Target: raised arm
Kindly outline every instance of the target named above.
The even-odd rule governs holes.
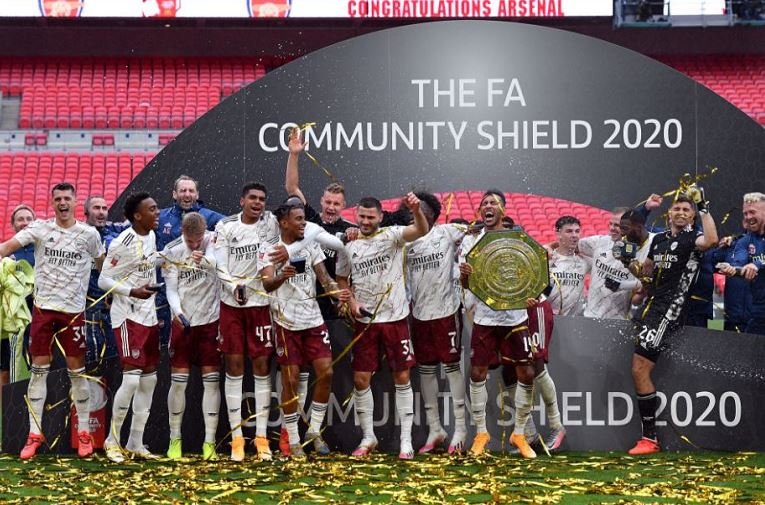
[[[293,128],[290,133],[289,142],[289,152],[285,177],[285,189],[288,195],[298,196],[305,204],[306,200],[299,186],[299,171],[298,167],[300,154],[305,148],[305,143],[299,128]]]
[[[429,230],[429,225],[425,216],[420,206],[420,200],[411,192],[406,195],[403,201],[404,205],[411,211],[414,219],[414,223],[405,227],[402,232],[403,239],[407,242],[413,241],[427,234]]]
[[[699,210],[699,214],[701,218],[702,230],[703,234],[696,239],[696,245],[699,250],[704,251],[713,247],[718,243],[718,236],[714,220],[707,210],[702,211],[700,205]]]

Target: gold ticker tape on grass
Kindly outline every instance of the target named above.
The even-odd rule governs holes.
[[[495,453],[493,458],[480,460],[467,456],[419,455],[412,461],[400,462],[395,455],[376,454],[360,460],[338,452],[321,458],[312,454],[304,461],[281,460],[259,463],[252,454],[242,464],[228,461],[205,462],[199,457],[181,461],[131,461],[117,465],[109,463],[102,455],[83,461],[75,457],[63,458],[41,455],[28,462],[21,462],[17,456],[0,455],[0,503],[50,502],[59,504],[100,503],[200,503],[204,504],[265,503],[418,503],[422,504],[459,503],[619,503],[765,504],[765,454],[693,452],[695,453],[662,453],[646,457],[630,457],[623,453],[563,453],[530,461],[503,453]]]

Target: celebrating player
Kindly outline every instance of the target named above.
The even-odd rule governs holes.
[[[440,214],[441,204],[435,196],[429,193],[419,192],[415,194],[420,200],[420,206],[431,230],[424,236],[407,245],[407,277],[412,303],[412,338],[420,376],[421,386],[429,432],[426,443],[418,452],[426,453],[438,448],[444,441],[447,434],[441,424],[438,407],[438,365],[442,362],[448,379],[454,405],[455,425],[454,433],[448,448],[449,453],[463,451],[466,435],[465,410],[465,385],[460,363],[462,353],[461,338],[461,326],[458,313],[460,302],[458,293],[455,289],[455,268],[457,253],[467,227],[455,224],[435,225]]]
[[[684,193],[677,197],[669,210],[669,229],[656,235],[652,240],[648,257],[643,264],[634,259],[628,266],[639,278],[651,275],[650,294],[641,317],[634,328],[636,343],[632,364],[632,372],[642,424],[642,437],[628,453],[634,455],[650,454],[661,451],[656,431],[655,422],[658,399],[651,374],[660,355],[667,345],[667,339],[682,327],[682,313],[688,293],[699,267],[699,253],[716,245],[718,238],[714,221],[709,213],[703,190],[697,188],[694,199]],[[702,232],[697,232],[693,227],[696,216],[701,219]]]
[[[265,293],[257,268],[258,250],[263,244],[275,244],[278,240],[279,232],[278,223],[273,214],[265,209],[267,190],[262,184],[250,182],[244,185],[240,200],[241,212],[221,220],[216,228],[215,253],[221,281],[220,332],[220,349],[224,356],[226,371],[225,393],[232,436],[231,449],[231,459],[238,462],[244,460],[244,443],[241,412],[245,352],[251,358],[255,384],[256,433],[255,444],[259,459],[270,460],[272,455],[266,435],[271,396],[270,360],[273,353],[272,327],[269,312],[269,298]]]
[[[312,363],[317,377],[311,406],[310,423],[305,439],[312,441],[317,454],[329,454],[329,447],[321,436],[321,427],[327,410],[332,378],[332,355],[329,334],[316,299],[316,281],[324,287],[324,291],[344,302],[350,300],[350,291],[340,289],[328,274],[324,265],[325,256],[318,244],[312,243],[302,249],[290,258],[290,263],[280,267],[275,266],[269,258],[274,246],[266,248],[261,256],[260,272],[265,290],[274,294],[270,304],[277,359],[281,366],[282,388],[282,407],[289,439],[289,455],[294,458],[305,457],[298,431],[298,376],[301,367]],[[279,223],[281,243],[287,246],[303,239],[306,225],[303,205],[281,205],[275,213]]]
[[[591,260],[576,253],[579,240],[581,225],[580,221],[572,216],[562,216],[556,221],[555,226],[558,246],[550,256],[549,261],[550,274],[553,287],[549,300],[554,314],[579,316],[584,313],[584,291],[585,277],[591,267]]]
[[[404,283],[403,245],[428,233],[428,223],[420,207],[420,201],[412,192],[404,198],[404,204],[413,214],[414,224],[405,227],[393,226],[383,229],[379,228],[383,215],[381,203],[376,199],[369,197],[361,199],[357,207],[357,215],[361,236],[346,246],[346,256],[339,256],[337,267],[338,283],[344,290],[352,280],[352,298],[348,304],[352,314],[356,319],[352,366],[354,373],[354,404],[363,432],[363,437],[359,445],[353,452],[353,456],[366,456],[378,446],[373,427],[374,402],[370,386],[371,377],[379,365],[379,347],[384,347],[395,385],[396,406],[401,423],[399,459],[412,459],[414,455],[411,438],[414,410],[409,370],[415,363],[407,322],[409,311]]]
[[[148,193],[143,192],[127,197],[123,212],[132,225],[111,242],[104,266],[99,279],[99,287],[113,295],[110,311],[111,320],[123,369],[122,382],[114,397],[112,413],[111,429],[104,446],[107,457],[117,463],[124,461],[120,443],[122,425],[132,402],[133,410],[129,439],[125,447],[127,451],[140,458],[151,459],[155,458],[143,444],[144,429],[149,416],[154,391],[157,381],[156,371],[159,361],[159,329],[154,299],[157,290],[156,279],[157,254],[155,232],[159,214],[158,206]]]
[[[490,439],[486,424],[486,405],[488,396],[486,382],[489,367],[500,363],[514,365],[519,384],[515,395],[516,421],[510,440],[520,451],[523,457],[534,458],[536,454],[525,439],[524,430],[533,402],[534,369],[532,365],[533,347],[528,327],[526,310],[494,310],[472,295],[475,300],[475,311],[471,345],[471,366],[470,389],[471,409],[477,432],[470,452],[474,455],[483,454]],[[478,235],[467,235],[463,240],[460,253],[460,274],[463,287],[467,287],[473,271],[471,265],[466,262],[467,252],[489,231],[502,230],[504,226],[502,220],[505,213],[505,197],[499,190],[488,190],[483,195],[479,210],[485,227]]]
[[[168,406],[170,430],[170,440],[167,456],[171,459],[182,458],[181,425],[186,404],[186,390],[191,364],[200,366],[203,386],[202,409],[204,418],[205,436],[202,448],[204,460],[216,460],[215,441],[220,403],[219,377],[220,355],[217,348],[218,326],[220,307],[220,290],[214,253],[214,234],[206,230],[205,218],[197,211],[184,214],[182,225],[182,237],[169,243],[161,254],[164,261],[164,278],[167,285],[167,296],[173,316],[170,343],[171,384],[168,396]]]
[[[20,248],[34,243],[36,275],[34,293],[35,307],[32,315],[30,350],[32,357],[31,375],[27,393],[29,409],[29,435],[20,455],[22,459],[31,459],[45,439],[41,432],[42,419],[47,392],[47,377],[49,373],[54,336],[64,351],[71,385],[71,392],[78,418],[78,456],[86,457],[93,453],[93,443],[89,425],[89,388],[85,374],[85,360],[86,348],[83,312],[85,308],[89,273],[94,260],[99,267],[103,260],[104,251],[98,233],[91,227],[75,219],[76,195],[74,186],[64,182],[52,187],[52,202],[55,214],[55,219],[34,222],[0,245],[0,258],[8,256]]]

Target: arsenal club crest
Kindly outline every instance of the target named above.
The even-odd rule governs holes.
[[[181,8],[181,0],[143,0],[143,13],[144,17],[175,18],[179,9]]]
[[[79,17],[82,11],[83,5],[85,0],[38,0],[41,14],[46,17]]]
[[[250,17],[254,17],[258,18],[263,17],[287,17],[289,14],[291,6],[291,0],[248,0],[247,4]]]

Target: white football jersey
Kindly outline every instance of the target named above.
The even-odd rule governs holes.
[[[70,228],[63,228],[57,225],[55,219],[35,221],[15,235],[15,239],[23,246],[34,243],[35,249],[35,267],[34,304],[43,309],[69,313],[79,313],[85,310],[91,267],[94,259],[101,257],[104,253],[104,248],[98,231],[94,228],[78,221]]]
[[[277,289],[270,293],[270,308],[272,321],[292,331],[298,331],[317,327],[324,323],[316,295],[316,275],[312,266],[323,262],[326,258],[321,248],[317,243],[313,242],[291,256],[290,261],[305,259],[305,272],[296,275],[285,282]],[[274,250],[274,246],[267,246],[264,250],[259,263],[259,273],[268,266],[273,266],[267,255]],[[278,275],[282,268],[278,268],[274,273]],[[280,241],[279,244],[287,245]]]
[[[412,314],[416,319],[424,321],[442,318],[455,313],[460,303],[459,295],[454,286],[454,276],[458,246],[465,233],[465,226],[453,224],[436,225],[424,236],[408,244],[406,248],[406,258],[408,282],[413,307]]]
[[[640,283],[624,266],[620,261],[614,258],[612,252],[614,241],[607,235],[585,237],[579,241],[579,250],[584,254],[592,259],[591,279],[584,313],[584,317],[611,319],[629,319],[629,313],[632,290],[638,288]],[[639,261],[644,261],[648,254],[650,243],[654,234],[650,234],[649,238],[638,250],[636,257]],[[606,278],[620,283],[618,291],[613,291],[605,286]]]
[[[552,307],[553,313],[557,315],[576,316],[582,315],[584,311],[585,287],[585,278],[591,267],[591,262],[588,258],[578,255],[565,256],[554,252],[549,259],[549,265],[552,289],[549,299]]]
[[[502,310],[496,311],[491,308],[476,296],[466,294],[466,309],[468,306],[468,300],[474,301],[475,311],[473,322],[485,326],[514,326],[522,323],[528,319],[527,312],[525,309],[517,310]],[[463,240],[460,248],[459,263],[465,263],[467,255],[472,248],[484,235],[486,231],[482,231],[477,235],[466,235]]]
[[[156,264],[158,259],[155,234],[152,230],[146,236],[138,235],[132,227],[123,231],[111,243],[100,275],[111,279],[120,285],[130,289],[143,286],[147,284],[156,284]],[[153,326],[158,324],[154,295],[144,300],[120,294],[116,290],[112,292],[113,298],[110,310],[112,328],[119,328],[127,319],[145,326]]]
[[[219,319],[220,306],[220,283],[218,279],[214,254],[214,233],[206,230],[202,249],[206,253],[198,265],[191,258],[192,252],[187,246],[182,236],[169,243],[160,254],[163,264],[163,277],[167,285],[168,294],[174,286],[180,303],[180,311],[188,320],[191,326],[200,326],[215,322]],[[178,314],[173,309],[173,318]]]
[[[216,226],[216,242],[215,246],[219,275],[222,283],[221,288],[221,298],[223,303],[233,307],[240,307],[236,300],[234,294],[237,285],[241,284],[247,286],[247,301],[242,307],[269,306],[269,299],[258,276],[258,252],[262,245],[271,245],[277,243],[279,236],[279,230],[278,223],[274,215],[269,211],[264,211],[260,219],[255,224],[246,224],[241,221],[241,213],[222,219]]]
[[[409,316],[409,306],[407,302],[404,272],[404,251],[403,226],[393,226],[381,229],[375,234],[368,238],[362,236],[346,245],[346,254],[337,256],[336,275],[350,277],[352,291],[357,301],[373,313],[379,305],[374,323],[391,322],[400,320]],[[368,318],[361,317],[358,321],[369,322]]]

